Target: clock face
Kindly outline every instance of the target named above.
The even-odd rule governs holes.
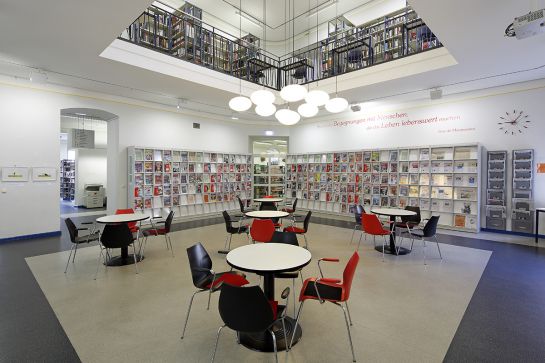
[[[508,134],[513,135],[522,134],[524,130],[528,128],[531,122],[528,115],[522,111],[513,110],[513,112],[505,112],[505,114],[499,117],[502,121],[498,123],[499,128],[504,134]]]

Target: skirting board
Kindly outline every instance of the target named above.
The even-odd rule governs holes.
[[[60,236],[62,231],[58,230],[60,231],[55,231],[42,233],[26,235],[17,236],[5,238],[0,239],[0,243],[18,240],[34,239],[39,238],[45,238],[49,237]]]

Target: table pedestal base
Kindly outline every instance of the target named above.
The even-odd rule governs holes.
[[[134,264],[134,261],[133,254],[130,254],[125,257],[126,256],[118,256],[110,258],[108,262],[105,264],[108,266],[121,266]],[[136,261],[139,262],[143,260],[144,258],[145,257],[138,254],[136,256]]]
[[[405,255],[411,253],[411,250],[408,249],[400,246],[398,254],[397,252],[394,248],[393,252],[391,248],[389,245],[385,245],[387,246],[384,246],[384,253],[386,254],[401,255]],[[375,249],[377,251],[381,253],[382,253],[382,246],[376,246]]]
[[[267,331],[263,332],[255,333],[240,333],[240,343],[250,349],[263,352],[274,352],[274,347],[271,334]],[[295,319],[286,316],[285,320],[285,324],[287,332],[283,332],[282,322],[278,321],[274,324],[272,329],[276,337],[277,351],[281,351],[286,350],[286,346],[290,343],[295,325]],[[302,335],[301,325],[298,324],[293,341],[294,346],[298,342]]]

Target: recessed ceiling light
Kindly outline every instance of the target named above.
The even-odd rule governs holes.
[[[240,119],[235,115],[233,115],[232,114],[231,119],[236,120]]]
[[[266,130],[265,133],[266,136],[273,136],[274,134],[275,133],[271,130]]]

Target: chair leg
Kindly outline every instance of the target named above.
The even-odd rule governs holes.
[[[185,334],[186,329],[192,305],[195,295],[201,292],[207,291],[205,290],[197,290],[192,296],[190,300],[187,312],[183,330],[182,333],[181,339],[183,339]]]
[[[136,254],[136,250],[135,245],[136,244],[132,243],[133,251],[133,255],[134,263],[136,274],[138,274],[137,261]]]
[[[99,244],[100,252],[98,258],[97,266],[94,278],[95,281],[96,279],[98,274],[99,266],[100,268],[100,263],[102,255],[102,249]]]
[[[226,325],[224,325],[219,328],[217,333],[216,340],[215,344],[212,358],[211,362],[213,363],[215,358],[215,356],[217,349],[218,344],[221,331],[225,326]]]
[[[287,332],[285,323],[285,319],[284,317],[281,319],[282,323],[284,337],[285,339],[287,338],[286,333]],[[285,350],[286,348],[286,353],[290,352],[289,351],[289,348],[286,344]],[[286,360],[287,358],[287,353],[286,355]]]
[[[443,259],[442,256],[442,255],[438,241],[436,235],[434,235],[434,239],[436,243],[438,250],[441,261]]]
[[[78,247],[79,244],[75,244],[74,255],[73,253],[72,259],[72,263],[74,263]]]
[[[70,249],[70,253],[67,261],[66,267],[64,273],[66,273],[71,259],[72,253],[74,248],[74,244],[72,244]]]
[[[272,337],[273,342],[273,346],[275,355],[275,362],[278,363],[277,345],[276,341],[276,337],[272,329],[272,327],[269,331]]]
[[[308,249],[308,245],[306,235],[306,233],[303,234],[303,235],[305,242],[305,249],[309,250]]]
[[[171,254],[173,258],[174,256],[174,255],[171,239],[170,235],[166,234],[165,233],[165,237],[168,239],[168,243],[170,246]]]
[[[224,245],[224,249],[227,250],[228,241],[230,236],[230,235],[229,233],[226,237],[225,243]]]
[[[424,238],[422,238],[423,244],[423,251],[424,261],[424,265],[427,265],[426,254],[426,242]]]
[[[350,327],[346,311],[344,307],[341,304],[335,303],[337,305],[343,310],[345,321],[347,328],[348,336],[353,359],[353,362],[356,362],[355,354],[354,352],[352,340],[351,336]]]
[[[291,299],[293,300],[293,312],[295,315],[296,311],[296,303],[295,298]],[[295,279],[292,279],[292,289],[294,290],[292,290],[295,294]],[[286,309],[288,308],[286,305]]]
[[[345,301],[346,308],[346,312],[347,311],[350,324],[351,327],[353,324],[352,322],[350,313],[348,303],[349,302]]]
[[[169,249],[169,245],[166,233],[164,234],[165,240],[165,242],[167,250]]]
[[[382,260],[384,263],[385,247],[385,246],[387,242],[386,236],[384,236],[384,241],[382,247]]]
[[[353,239],[357,226],[358,225],[354,225],[353,231],[351,237],[349,244],[349,245],[352,244]]]
[[[288,344],[288,349],[291,349],[298,324],[301,314],[304,303],[304,301],[302,301],[298,310],[296,317],[296,321],[293,329],[292,336],[290,342],[289,346]]]
[[[211,288],[207,291],[209,291],[208,297],[207,310],[209,310],[211,298],[212,290],[212,288]]]
[[[230,251],[230,247],[232,239],[232,234],[229,234],[229,243],[227,249],[229,251]]]

